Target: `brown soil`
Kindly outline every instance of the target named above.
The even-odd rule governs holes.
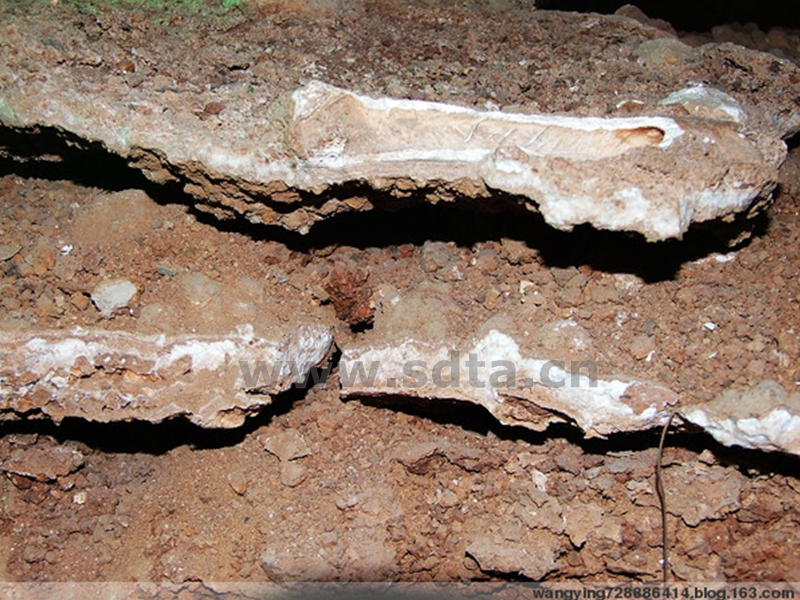
[[[335,370],[325,386],[292,390],[237,430],[209,432],[179,420],[158,424],[19,421],[0,423],[0,580],[145,581],[395,580],[434,581],[533,579],[600,581],[656,580],[661,574],[661,521],[653,479],[658,433],[585,441],[571,428],[553,428],[542,434],[498,425],[483,410],[443,403],[425,407],[395,400],[341,402]],[[800,152],[791,152],[774,205],[757,220],[751,238],[730,249],[729,238],[697,228],[682,241],[659,244],[583,229],[570,233],[553,232],[532,215],[471,214],[440,205],[336,217],[305,236],[215,218],[196,210],[180,189],[156,186],[105,154],[85,152],[62,164],[0,162],[0,245],[19,246],[18,252],[0,262],[0,322],[4,329],[96,327],[144,332],[230,333],[238,324],[285,320],[302,311],[337,324],[337,341],[358,338],[394,291],[428,287],[432,301],[405,318],[423,328],[436,323],[436,310],[459,312],[453,331],[523,302],[531,307],[530,326],[571,318],[602,357],[601,372],[618,371],[662,383],[682,395],[709,400],[727,388],[745,388],[773,378],[792,393],[800,382]],[[581,96],[568,91],[571,81],[536,96],[538,74],[517,59],[528,35],[545,35],[545,28],[527,29],[523,16],[498,19],[492,8],[379,2],[366,11],[333,11],[306,4],[217,19],[181,15],[153,26],[154,14],[120,11],[86,14],[64,6],[4,7],[0,28],[40,28],[44,62],[92,59],[46,43],[48,30],[75,29],[130,87],[146,81],[185,87],[256,81],[268,90],[288,89],[309,76],[368,92],[477,104],[524,105],[534,111],[581,111]],[[664,460],[672,576],[680,580],[800,581],[800,464],[795,458],[722,448],[706,436],[683,434],[669,438]],[[128,277],[140,290],[129,308],[105,320],[88,299],[94,284],[106,277]],[[558,68],[591,93],[592,68],[573,59],[576,48],[557,48]],[[199,119],[221,118],[225,106],[195,106]],[[43,462],[38,476],[21,474],[14,461],[33,462]]]

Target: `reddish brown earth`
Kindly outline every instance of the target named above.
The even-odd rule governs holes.
[[[258,581],[310,579],[436,581],[532,579],[599,581],[654,581],[661,576],[661,515],[654,485],[658,432],[587,441],[571,428],[553,428],[541,434],[499,425],[482,409],[441,402],[432,407],[389,400],[340,401],[335,369],[326,387],[289,391],[239,429],[210,432],[177,420],[160,424],[23,421],[0,422],[0,578],[4,580],[139,581]],[[337,341],[359,338],[394,290],[429,289],[429,299],[405,319],[432,328],[438,311],[458,307],[462,324],[484,320],[507,305],[528,303],[531,324],[574,318],[606,368],[663,383],[681,395],[709,400],[727,388],[746,388],[772,378],[794,393],[800,383],[800,154],[795,148],[785,165],[774,205],[756,220],[750,238],[729,249],[730,232],[691,231],[683,241],[658,244],[587,230],[558,234],[530,215],[474,214],[441,206],[343,216],[314,228],[308,236],[218,219],[194,209],[180,189],[154,186],[110,156],[85,152],[62,164],[0,162],[0,245],[19,249],[0,261],[1,319],[3,329],[95,327],[149,332],[229,332],[242,322],[285,321],[305,310],[337,322]],[[278,86],[282,78],[321,77],[342,86],[335,61],[347,62],[346,74],[377,78],[368,86],[411,97],[439,98],[456,83],[502,105],[526,102],[532,92],[519,86],[520,72],[492,67],[509,64],[525,41],[514,18],[496,20],[490,8],[378,3],[362,19],[304,5],[212,19],[179,14],[153,26],[154,15],[121,11],[86,14],[63,6],[36,5],[33,19],[12,3],[0,12],[6,26],[86,30],[130,86],[139,78],[220,85],[256,77]],[[800,581],[800,463],[796,458],[724,448],[691,432],[670,437],[664,455],[672,577],[678,580]],[[99,280],[125,276],[140,289],[129,309],[104,320],[88,296]],[[580,97],[551,91],[535,97],[536,110],[580,110]],[[589,88],[596,74],[588,64],[569,62],[572,49],[555,48],[552,53]],[[787,55],[796,31],[757,35],[750,30],[756,47],[778,39]],[[306,63],[303,54],[318,44],[332,48],[327,64]],[[218,118],[224,106],[196,106],[199,119]],[[270,52],[257,54],[255,40],[270,40]],[[521,281],[532,282],[538,297],[525,296]]]

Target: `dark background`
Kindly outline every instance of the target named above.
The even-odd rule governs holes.
[[[666,0],[662,1],[652,0],[535,0],[536,8],[559,10],[574,10],[585,12],[613,13],[616,9],[625,4],[634,4],[645,12],[648,16],[668,20],[678,31],[707,31],[716,25],[737,22],[741,23],[754,22],[764,31],[775,26],[795,28],[800,27],[800,0]]]

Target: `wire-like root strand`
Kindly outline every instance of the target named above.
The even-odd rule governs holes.
[[[667,539],[667,509],[666,500],[662,478],[662,463],[664,447],[667,432],[671,425],[676,413],[672,412],[669,417],[662,430],[659,443],[655,473],[656,486],[661,508],[662,542],[662,563],[663,583],[667,584],[669,580],[669,551]]]

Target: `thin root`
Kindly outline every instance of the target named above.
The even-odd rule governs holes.
[[[661,433],[658,449],[656,468],[655,473],[657,494],[659,498],[661,507],[662,535],[662,552],[663,584],[668,583],[669,577],[669,552],[667,540],[667,507],[662,478],[662,463],[665,440],[667,432],[671,425],[676,413],[672,412],[664,426]]]

